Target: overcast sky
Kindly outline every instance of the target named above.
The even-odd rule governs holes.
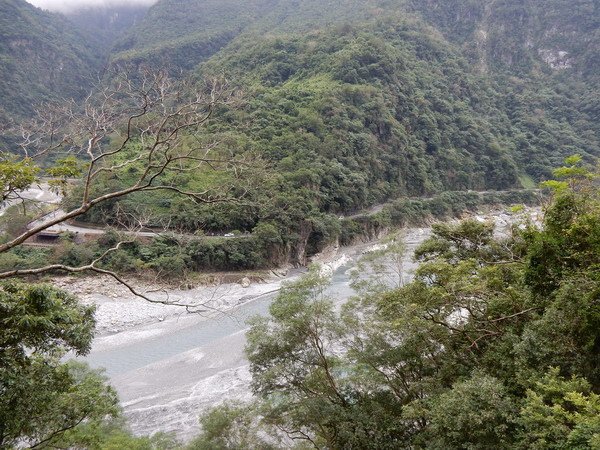
[[[129,5],[150,5],[156,2],[158,0],[26,0],[30,3],[36,6],[53,11],[66,12],[79,8],[89,6],[99,6],[108,5],[112,6]]]

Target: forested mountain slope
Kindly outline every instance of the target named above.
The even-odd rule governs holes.
[[[119,44],[115,60],[161,61],[177,68],[190,68],[214,55],[217,60],[221,57],[218,51],[229,43],[235,46],[278,36],[285,39],[297,33],[317,32],[393,17],[392,22],[418,17],[432,27],[418,31],[446,42],[455,53],[471,63],[470,73],[478,72],[493,88],[499,100],[490,114],[509,117],[510,123],[495,131],[510,135],[512,156],[523,173],[536,179],[548,177],[550,168],[559,164],[564,157],[575,152],[597,156],[600,145],[600,131],[598,125],[599,84],[598,71],[600,40],[600,6],[592,0],[492,1],[452,0],[372,0],[367,2],[354,0],[254,0],[249,2],[192,0],[162,0],[155,5],[142,23],[131,31],[127,39]]]
[[[579,74],[590,75],[598,74],[597,50],[600,37],[599,4],[592,0],[488,0],[484,1],[464,0],[321,0],[252,0],[243,2],[232,0],[219,1],[207,0],[161,0],[119,46],[118,51],[128,51],[127,55],[168,48],[176,52],[178,45],[184,45],[193,40],[200,42],[228,32],[230,36],[246,30],[283,34],[300,31],[307,31],[401,13],[405,15],[415,13],[442,32],[445,38],[460,45],[470,57],[486,66],[508,68],[512,71],[530,71],[534,68],[543,70],[539,62],[558,68],[574,68]]]
[[[285,250],[284,255],[297,250],[303,254],[309,241],[315,250],[340,236],[339,217],[401,196],[432,196],[448,190],[498,190],[534,186],[567,156],[577,153],[590,160],[600,154],[598,51],[598,6],[591,0],[565,1],[473,0],[321,0],[160,0],[117,42],[110,57],[113,64],[125,62],[153,67],[167,67],[174,73],[200,78],[225,75],[244,98],[243,104],[217,110],[201,139],[219,141],[223,155],[251,153],[261,157],[268,171],[249,186],[233,186],[247,195],[244,205],[202,205],[163,194],[136,196],[91,212],[88,220],[112,222],[116,207],[134,211],[145,208],[157,224],[166,221],[182,230],[216,232],[269,230],[272,241]],[[190,171],[168,182],[183,188],[203,187],[207,174]],[[44,96],[23,84],[13,87],[15,97]],[[106,187],[123,182],[116,176],[106,180]],[[23,1],[11,0],[8,4],[23,5]]]
[[[75,30],[73,26],[64,16],[43,11],[31,5],[24,0],[3,0],[0,4],[0,81],[0,120],[5,120],[9,117],[22,117],[30,115],[34,106],[39,103],[57,97],[79,97],[88,91],[92,81],[103,65],[97,48],[83,35]]]
[[[524,1],[506,0],[487,1],[457,0],[410,0],[410,9],[417,12],[442,32],[446,39],[460,46],[463,54],[484,74],[496,82],[497,89],[506,99],[505,109],[515,123],[524,125],[528,132],[518,136],[519,146],[516,157],[519,165],[536,178],[548,177],[548,167],[559,165],[558,155],[565,150],[598,156],[600,146],[600,129],[598,122],[600,111],[600,3],[593,0],[528,0]]]
[[[589,157],[600,154],[599,133],[594,96],[598,95],[594,77],[586,78],[595,48],[589,35],[598,12],[592,9],[569,8],[565,2],[555,2],[547,8],[513,0],[468,3],[461,1],[420,3],[396,0],[357,1],[353,0],[255,0],[250,2],[191,0],[161,0],[118,46],[112,61],[165,63],[175,70],[190,69],[197,78],[225,74],[244,95],[244,105],[220,111],[206,130],[208,138],[221,141],[221,151],[238,154],[250,151],[263,157],[271,174],[247,192],[247,205],[200,205],[179,199],[148,195],[120,203],[119,208],[146,208],[158,222],[168,217],[171,224],[190,231],[269,230],[288,255],[312,242],[316,248],[340,235],[337,217],[401,196],[429,196],[449,190],[515,189],[545,178],[566,156],[577,152]],[[204,174],[188,173],[177,178],[178,185],[190,188],[202,183]],[[110,207],[96,211],[91,220],[110,220],[116,213]],[[585,54],[571,63],[552,63],[552,51],[566,59]],[[551,46],[566,34],[572,42],[567,48]]]
[[[493,122],[503,117],[491,117],[490,108],[496,110],[494,92],[475,74],[471,73],[467,62],[450,46],[436,37],[433,30],[421,24],[396,18],[362,25],[281,37],[277,36],[237,41],[203,67],[200,73],[227,72],[250,94],[247,108],[240,115],[240,122],[248,121],[247,134],[262,148],[265,155],[281,164],[279,172],[286,173],[285,167],[311,169],[313,180],[320,184],[319,195],[331,192],[332,197],[324,201],[325,210],[336,212],[353,210],[390,196],[409,195],[427,195],[449,189],[484,189],[488,187],[501,189],[518,186],[517,168],[512,164],[501,134],[496,132]],[[329,181],[317,180],[320,174]]]

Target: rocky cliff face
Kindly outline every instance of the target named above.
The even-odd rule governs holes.
[[[597,72],[597,58],[600,45],[600,3],[594,0],[492,0],[484,1],[462,0],[413,0],[408,3],[413,11],[417,12],[443,32],[446,38],[462,45],[470,56],[486,69],[491,68],[520,73],[530,73],[537,70],[554,70],[573,69],[582,75],[587,76]]]

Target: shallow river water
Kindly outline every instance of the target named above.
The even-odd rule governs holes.
[[[251,396],[249,385],[251,379],[247,360],[244,355],[246,320],[254,315],[267,315],[270,303],[277,294],[268,294],[254,299],[227,313],[209,319],[195,316],[185,316],[142,326],[114,335],[97,338],[87,360],[92,367],[103,367],[119,394],[123,406],[134,433],[152,434],[158,431],[175,432],[181,439],[188,439],[198,431],[198,416],[206,409],[227,400],[249,400]],[[350,286],[349,272],[359,254],[333,272],[328,295],[339,303],[348,298],[354,293]],[[413,249],[429,235],[429,229],[409,229],[405,235],[406,251],[404,267],[407,278],[414,269],[412,259]]]

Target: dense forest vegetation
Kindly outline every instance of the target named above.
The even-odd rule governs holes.
[[[242,2],[235,0],[210,0],[198,2],[194,1],[167,0],[156,3],[138,25],[116,43],[113,54],[113,60],[117,62],[130,61],[141,62],[150,61],[170,67],[172,70],[193,69],[200,63],[217,52],[234,38],[250,23],[260,18],[275,2],[271,0],[251,0]]]
[[[415,448],[450,449],[525,448],[547,449],[562,448],[593,449],[600,445],[599,349],[598,266],[600,254],[600,201],[595,176],[578,165],[578,158],[570,158],[567,165],[556,172],[560,180],[548,184],[556,191],[540,228],[525,217],[506,237],[493,237],[493,225],[474,221],[434,225],[434,235],[414,253],[421,264],[413,280],[405,285],[400,278],[391,283],[377,267],[388,267],[402,246],[392,245],[378,257],[388,261],[367,260],[357,275],[358,296],[339,309],[322,292],[328,281],[315,272],[284,290],[270,308],[271,318],[256,318],[248,335],[247,355],[251,363],[254,393],[260,398],[253,406],[230,405],[218,408],[201,419],[205,431],[190,448],[291,448],[293,441],[278,441],[282,434],[299,443],[297,448]]]
[[[422,20],[400,12],[381,19],[376,9],[358,8],[353,2],[326,2],[317,9],[310,2],[282,3],[248,26],[246,30],[196,70],[198,79],[225,73],[244,96],[244,104],[222,109],[206,131],[208,137],[220,140],[223,152],[255,152],[267,162],[268,174],[261,173],[260,189],[247,189],[247,181],[238,189],[246,191],[247,204],[243,206],[196,205],[186,200],[154,196],[135,196],[117,206],[132,209],[144,204],[159,223],[169,217],[173,225],[190,232],[201,230],[209,233],[271,231],[270,241],[281,243],[273,254],[302,264],[306,248],[314,252],[341,237],[336,218],[386,200],[408,196],[431,196],[447,190],[510,189],[535,186],[535,182],[548,177],[550,172],[564,157],[577,151],[589,158],[598,153],[599,137],[594,107],[573,68],[567,70],[573,80],[553,69],[534,52],[528,52],[528,60],[537,62],[536,70],[513,62],[482,67],[477,56],[462,48],[466,35],[450,42]],[[220,23],[235,12],[241,23],[250,22],[246,12],[232,11],[236,4],[195,3],[204,20]],[[115,205],[108,205],[88,217],[93,221],[115,218]],[[141,36],[170,42],[168,25],[158,34],[142,31]],[[201,176],[191,174],[177,178],[178,185],[194,186]],[[206,59],[208,54],[187,49],[180,54]],[[159,3],[151,12],[162,17],[168,5]],[[142,49],[129,51],[136,59],[150,57]],[[264,3],[247,3],[243,8],[266,8]],[[495,38],[520,44],[509,34]],[[512,20],[509,11],[497,11],[507,21]],[[181,68],[198,61],[174,61]],[[155,16],[143,26],[161,23]],[[326,27],[337,13],[337,26]],[[470,16],[475,28],[482,18]]]
[[[184,206],[150,196],[132,197],[131,204],[148,204],[159,221],[161,213],[155,205],[166,204],[163,214],[171,216],[174,224],[190,231],[252,230],[261,223],[272,224],[286,242],[290,234],[298,233],[297,225],[303,220],[310,229],[317,224],[333,222],[338,215],[359,210],[378,202],[402,196],[430,196],[445,190],[464,190],[505,189],[519,187],[518,171],[485,115],[486,105],[475,102],[468,92],[478,89],[477,80],[464,79],[465,63],[441,43],[414,32],[412,24],[390,28],[383,23],[381,36],[372,28],[331,32],[306,38],[276,39],[233,46],[214,61],[203,67],[204,74],[228,72],[247,94],[246,106],[223,110],[206,131],[209,136],[222,142],[225,151],[242,152],[251,150],[267,161],[269,173],[260,190],[247,193],[255,208],[215,207],[195,207],[188,202]],[[197,182],[198,176],[192,173],[178,177],[177,184],[187,186]],[[111,211],[100,209],[95,212],[100,217],[112,217]],[[456,103],[443,103],[442,98],[454,98]],[[288,206],[293,198],[293,210]]]
[[[420,264],[413,280],[406,282],[392,266],[404,249],[400,240],[390,241],[388,247],[364,258],[355,275],[356,296],[339,308],[322,293],[329,280],[315,271],[285,287],[270,308],[270,317],[254,318],[248,335],[247,354],[250,361],[256,400],[253,404],[225,404],[202,416],[202,434],[185,446],[168,436],[133,437],[122,422],[115,395],[100,375],[80,365],[60,360],[68,349],[83,354],[90,349],[93,309],[80,307],[73,298],[50,287],[6,283],[0,292],[2,380],[10,380],[0,403],[0,445],[9,447],[24,439],[41,447],[130,448],[148,449],[339,448],[557,449],[561,448],[596,449],[600,443],[599,352],[598,268],[600,251],[600,203],[596,172],[590,172],[576,155],[555,172],[557,180],[545,183],[554,193],[541,224],[535,224],[525,215],[501,236],[495,236],[493,224],[471,220],[433,226],[433,236],[414,252]]]

